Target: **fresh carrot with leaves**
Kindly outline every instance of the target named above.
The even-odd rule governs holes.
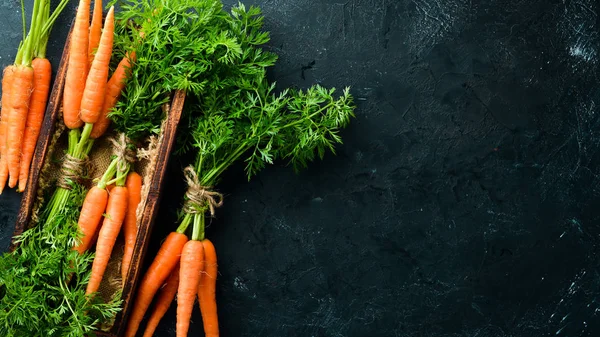
[[[31,63],[33,71],[33,91],[30,99],[23,138],[20,153],[20,164],[18,180],[18,191],[24,191],[29,175],[29,168],[40,131],[47,102],[50,85],[52,68],[50,62],[45,57],[45,48],[46,44],[43,44],[44,38],[44,28],[44,23],[49,20],[50,2],[36,1],[32,21],[32,26],[28,38],[30,42],[34,58]]]
[[[182,250],[188,239],[184,233],[187,227],[180,227],[177,231],[169,234],[163,243],[152,263],[145,274],[139,285],[135,298],[132,311],[129,317],[129,321],[125,333],[125,337],[135,337],[141,323],[148,308],[153,300],[154,296],[174,269],[179,262]]]
[[[63,117],[65,125],[70,129],[75,129],[80,127],[84,124],[80,117],[80,109],[89,69],[89,58],[88,54],[89,38],[89,22],[90,0],[80,0],[74,24],[71,35],[69,47],[69,56],[63,94]]]
[[[135,60],[135,52],[131,52],[131,54],[126,55],[119,63],[115,71],[108,82],[106,88],[106,92],[101,113],[97,121],[94,123],[90,138],[96,139],[102,136],[106,131],[110,125],[110,119],[108,116],[109,112],[114,108],[126,84],[126,80],[130,73],[129,71],[132,64]]]
[[[130,172],[127,177],[126,184],[129,194],[128,206],[123,228],[123,232],[125,243],[123,256],[121,265],[122,281],[125,283],[134,249],[137,233],[137,208],[141,200],[142,178],[137,172]]]
[[[100,42],[87,77],[80,108],[81,120],[85,123],[93,124],[99,119],[103,106],[109,71],[109,65],[112,53],[114,34],[114,5],[109,10],[105,20]]]
[[[86,294],[91,294],[97,291],[99,287],[110,259],[111,254],[124,220],[128,204],[128,194],[127,187],[117,185],[112,190],[109,196],[106,211],[106,215],[97,238],[95,256],[92,265],[92,269],[89,282],[86,290]]]
[[[88,48],[89,60],[90,67],[93,61],[95,52],[99,45],[101,37],[102,29],[102,18],[103,14],[102,1],[100,0],[94,0],[94,5],[92,17],[89,34],[89,46]]]
[[[205,337],[219,337],[219,329],[216,296],[216,283],[218,270],[217,263],[217,257],[216,250],[212,242],[206,238],[200,242],[202,242],[204,249],[204,254],[205,260],[204,271],[201,276],[200,282],[197,293],[198,295],[199,305],[202,315]]]
[[[20,166],[21,152],[21,148],[23,140],[30,100],[33,89],[33,81],[34,77],[33,70],[31,66],[38,32],[41,28],[36,25],[41,12],[45,9],[43,6],[43,1],[34,1],[31,23],[28,34],[26,36],[25,20],[24,13],[22,14],[23,28],[23,39],[18,49],[14,64],[13,81],[11,85],[6,127],[5,132],[6,161],[8,165],[8,186],[12,188],[16,186],[18,182]]]
[[[14,65],[9,65],[4,69],[2,81],[2,101],[0,117],[0,195],[2,192],[8,179],[8,168],[6,144],[6,131],[8,123],[8,117],[10,114],[10,103],[12,88],[12,84],[14,80]]]
[[[33,92],[31,98],[29,107],[21,152],[21,158],[19,174],[18,191],[24,191],[29,177],[31,163],[43,121],[49,93],[52,74],[52,67],[50,62],[46,57],[46,52],[49,36],[54,23],[58,16],[68,3],[68,0],[62,0],[57,6],[52,15],[50,15],[50,2],[41,0],[35,18],[35,28],[30,32],[34,51],[34,58],[31,64],[34,72]]]
[[[204,262],[204,247],[201,241],[193,239],[186,243],[182,250],[180,264],[180,280],[178,289],[176,334],[177,337],[187,337],[192,313],[200,282],[201,274],[203,270]]]
[[[179,265],[177,265],[167,280],[165,284],[161,289],[157,298],[151,315],[147,322],[143,337],[152,337],[162,318],[168,310],[172,303],[177,293],[178,287],[179,286],[180,270]]]

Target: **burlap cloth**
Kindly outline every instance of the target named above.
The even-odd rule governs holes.
[[[31,226],[38,222],[38,215],[43,204],[55,189],[57,180],[60,176],[61,163],[67,149],[68,131],[63,124],[62,108],[56,123],[56,130],[50,143],[48,153],[40,175],[38,183],[37,200],[33,207]],[[133,169],[142,176],[143,180],[141,200],[137,210],[138,228],[140,227],[140,216],[144,211],[151,179],[156,168],[156,162],[158,155],[158,149],[162,141],[165,123],[162,124],[159,135],[152,136],[136,144],[138,160],[133,165]],[[113,147],[109,138],[118,138],[115,132],[110,129],[105,135],[95,140],[88,159],[88,175],[82,183],[88,188],[94,185],[94,179],[99,179],[110,164],[113,153]],[[109,264],[99,289],[100,294],[104,300],[109,301],[118,290],[122,289],[122,280],[120,268],[124,249],[124,241],[121,233],[113,250]]]

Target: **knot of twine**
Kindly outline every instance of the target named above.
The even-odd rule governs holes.
[[[84,175],[86,167],[86,160],[80,159],[74,157],[69,154],[66,154],[63,160],[62,166],[60,172],[60,179],[58,179],[57,185],[61,188],[71,190],[71,183],[78,181]]]
[[[158,141],[157,136],[153,135],[149,138],[149,142],[147,148],[142,148],[138,149],[137,153],[137,157],[139,160],[146,159],[151,159],[154,155],[155,157],[158,146]]]
[[[131,149],[128,145],[130,141],[125,135],[124,133],[121,133],[118,139],[113,138],[109,138],[109,140],[113,146],[113,154],[117,157],[118,161],[118,169],[123,172],[126,168],[126,164],[135,162],[136,158],[136,154],[134,150]]]
[[[184,212],[191,214],[197,214],[203,212],[207,205],[210,212],[211,216],[215,216],[215,208],[223,206],[223,196],[221,193],[211,190],[212,186],[202,186],[199,181],[198,177],[193,167],[189,166],[185,168],[184,172],[188,187],[186,194],[187,199],[184,205]]]

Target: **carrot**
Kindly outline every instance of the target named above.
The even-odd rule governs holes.
[[[86,123],[95,123],[98,119],[102,110],[108,77],[109,69],[109,63],[111,59],[114,35],[114,7],[111,7],[107,15],[101,37],[99,46],[94,57],[86,82],[81,104],[81,120]]]
[[[168,310],[176,295],[179,284],[179,265],[177,265],[160,291],[155,303],[153,311],[148,321],[144,332],[143,337],[152,337],[160,321]]]
[[[79,252],[80,254],[88,250],[92,245],[97,232],[97,228],[102,220],[103,215],[106,209],[108,200],[108,193],[106,189],[94,186],[87,193],[81,209],[78,221],[78,225],[83,235],[80,243],[73,248]]]
[[[80,109],[84,90],[88,73],[89,59],[88,55],[89,35],[89,20],[90,0],[80,0],[72,32],[69,50],[69,54],[68,65],[63,94],[63,117],[65,125],[70,129],[78,128],[82,126],[83,122],[80,117]]]
[[[136,216],[138,204],[140,203],[141,199],[142,178],[138,173],[132,172],[127,176],[126,184],[129,194],[128,207],[124,223],[124,227],[123,229],[125,244],[121,267],[122,277],[124,283],[126,280],[135,244],[137,233],[137,216]]]
[[[102,0],[94,0],[94,6],[92,19],[90,27],[89,36],[89,46],[88,48],[89,62],[90,67],[94,58],[95,50],[98,48],[101,36],[102,28],[102,9]]]
[[[19,65],[15,67],[14,75],[14,79],[11,90],[10,110],[6,132],[6,142],[7,158],[9,174],[9,187],[12,188],[16,186],[18,181],[19,175],[22,145],[32,91],[34,78],[33,68],[25,65]]]
[[[94,123],[90,138],[96,139],[102,136],[108,128],[110,124],[110,120],[108,116],[109,112],[113,109],[121,95],[121,93],[125,86],[127,77],[129,74],[129,70],[131,66],[131,62],[135,60],[135,52],[132,52],[130,56],[126,55],[119,63],[116,69],[107,84],[103,107],[98,120]]]
[[[202,273],[198,290],[198,296],[199,304],[202,315],[205,337],[219,337],[219,332],[218,317],[216,301],[216,294],[217,264],[217,256],[215,248],[211,241],[207,239],[201,241],[203,245],[205,260],[204,273]]]
[[[36,58],[32,61],[33,75],[34,73],[33,92],[30,101],[21,153],[21,158],[19,174],[19,184],[18,189],[24,192],[29,175],[31,160],[32,160],[44,117],[50,86],[52,71],[52,66],[47,58]]]
[[[8,123],[8,117],[10,113],[10,101],[12,89],[12,84],[14,81],[14,71],[15,67],[13,65],[9,65],[4,69],[2,83],[2,101],[0,117],[0,194],[5,187],[8,177],[8,163],[6,159],[6,130]]]
[[[204,247],[201,241],[191,240],[184,245],[181,255],[180,266],[180,279],[177,298],[177,312],[176,337],[187,337],[194,304],[200,283],[200,279],[204,264]]]
[[[188,239],[186,235],[178,232],[173,232],[169,234],[159,250],[151,265],[148,269],[140,283],[136,295],[125,334],[125,337],[135,337],[136,333],[143,318],[156,293],[180,260],[180,256],[183,248]]]
[[[128,191],[126,186],[115,186],[110,193],[106,210],[106,215],[99,233],[96,245],[96,254],[92,265],[92,269],[89,282],[86,290],[86,294],[90,294],[97,291],[101,282],[106,269],[114,246],[120,231],[126,212],[128,204]]]

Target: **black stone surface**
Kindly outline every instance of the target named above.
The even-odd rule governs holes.
[[[245,182],[239,167],[231,170],[220,188],[228,198],[207,232],[219,251],[218,302],[223,336],[373,336],[459,336],[463,337],[600,336],[600,176],[599,2],[591,0],[470,1],[466,0],[266,0],[255,2],[264,9],[267,29],[273,32],[270,48],[281,56],[270,76],[282,86],[306,87],[315,82],[338,87],[350,85],[358,101],[357,118],[343,134],[346,143],[338,148],[337,156],[330,155],[299,175],[280,165],[266,170],[250,183]],[[171,163],[164,198],[149,254],[156,251],[158,242],[174,227],[175,212],[182,192],[181,163],[175,158]],[[20,30],[18,1],[0,0],[1,33],[0,60],[3,67],[14,58]],[[19,198],[10,191],[0,197],[0,234],[3,249],[8,246]],[[50,59],[56,64],[74,7],[74,0],[54,31],[49,48]],[[156,336],[174,336],[175,311],[169,311]],[[201,318],[196,311],[191,335],[201,336]]]

